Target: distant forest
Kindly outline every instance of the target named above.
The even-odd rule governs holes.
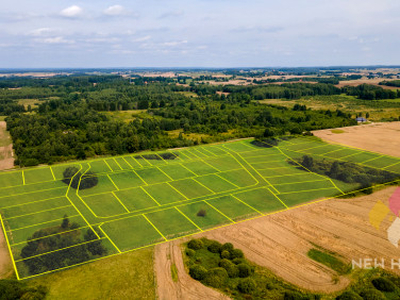
[[[323,83],[287,83],[280,85],[218,86],[202,84],[191,84],[183,85],[164,78],[133,78],[131,81],[120,76],[60,76],[47,79],[19,78],[0,79],[0,115],[7,115],[7,126],[13,139],[17,165],[26,166],[104,155],[130,153],[150,149],[157,149],[187,146],[242,137],[283,135],[287,133],[298,134],[311,130],[353,125],[357,123],[349,115],[341,111],[318,111],[309,109],[305,106],[297,105],[290,109],[285,107],[258,104],[256,100],[281,98],[286,99],[296,99],[307,96],[322,95],[337,95],[344,93],[368,100],[395,98],[400,96],[396,91],[384,90],[379,87],[366,86],[338,88],[331,84]],[[125,122],[105,112],[142,110],[132,117],[133,121]],[[25,107],[17,102],[21,99],[38,99],[38,105]],[[178,133],[193,134],[189,137]]]

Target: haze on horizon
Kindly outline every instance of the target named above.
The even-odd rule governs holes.
[[[335,0],[285,0],[281,1],[261,0],[244,1],[236,0],[199,0],[185,1],[179,0],[95,1],[91,0],[83,1],[17,0],[3,2],[0,14],[0,68],[53,68],[68,67],[72,68],[121,67],[244,67],[297,66],[368,65],[400,65],[398,51],[400,44],[400,2],[395,0]]]

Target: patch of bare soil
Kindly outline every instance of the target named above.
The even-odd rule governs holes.
[[[400,122],[392,122],[390,123],[377,123],[341,128],[339,128],[345,132],[341,133],[332,133],[331,129],[313,131],[314,135],[328,142],[343,144],[350,146],[385,154],[395,156],[400,156]]]
[[[155,267],[158,297],[160,300],[181,299],[231,299],[217,291],[205,286],[199,282],[191,278],[185,269],[183,261],[181,244],[183,240],[179,240],[162,244],[155,246]],[[178,278],[176,282],[172,279],[171,270],[172,263],[176,265]]]
[[[11,260],[7,246],[2,230],[0,225],[0,279],[2,278],[6,278],[13,272]]]
[[[381,87],[384,89],[395,89],[393,90],[399,89],[396,87],[381,85],[378,84],[381,82],[386,80],[381,78],[366,79],[368,78],[363,78],[358,80],[342,81],[338,84],[336,86],[340,88],[344,87],[345,86],[358,86],[362,84],[367,84]]]
[[[9,169],[13,168],[14,166],[14,161],[12,144],[11,144],[0,147],[0,170]],[[0,141],[6,140],[6,135],[9,135],[6,131],[6,122],[2,121],[0,121]]]

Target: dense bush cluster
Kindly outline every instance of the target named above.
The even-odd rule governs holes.
[[[305,155],[296,161],[309,170],[322,175],[348,183],[359,183],[361,187],[366,188],[373,184],[379,184],[393,181],[400,178],[400,174],[393,173],[391,172],[368,167],[349,162],[326,160],[328,159],[316,159],[308,155]]]
[[[80,170],[78,168],[74,167],[69,167],[64,170],[63,175],[63,179],[62,181],[66,184],[71,186],[72,188],[77,189],[82,190],[94,187],[98,184],[98,179],[95,173],[89,171],[82,174]]]
[[[47,289],[43,286],[38,286],[36,287],[28,285],[26,282],[17,281],[17,280],[2,279],[0,282],[0,300],[14,300],[25,299],[40,300],[45,299],[47,293]]]

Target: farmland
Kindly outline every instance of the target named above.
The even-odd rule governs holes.
[[[315,157],[351,162],[400,174],[400,159],[371,152],[324,143],[315,138],[297,137],[280,141],[277,147],[257,147],[251,139],[236,142],[103,158],[1,173],[0,206],[3,228],[12,255],[18,279],[25,279],[54,271],[60,268],[51,268],[33,273],[27,267],[27,262],[42,259],[49,255],[101,241],[107,252],[90,260],[98,260],[104,257],[116,255],[220,227],[228,226],[249,219],[280,211],[323,198],[340,196],[359,187],[355,184],[349,184],[314,173],[300,166],[287,162],[307,154]],[[39,230],[57,227],[66,216],[75,227],[68,230],[68,234],[80,235],[82,230],[93,229],[97,238],[29,257],[23,256],[21,252],[30,237]],[[63,171],[69,167],[76,167],[82,175],[92,171],[98,178],[98,185],[87,189],[75,189],[63,182]],[[34,238],[41,240],[49,239],[49,234]],[[52,236],[66,233],[51,233]],[[62,267],[68,268],[76,263]]]

